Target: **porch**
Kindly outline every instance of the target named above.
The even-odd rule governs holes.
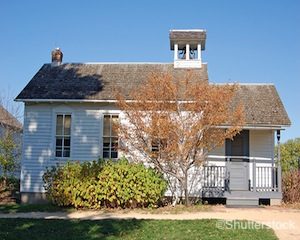
[[[203,166],[202,197],[205,198],[226,198],[226,205],[258,205],[260,200],[270,200],[271,203],[277,201],[278,203],[282,199],[281,182],[281,168],[276,163],[276,159],[269,158],[240,156],[208,156],[208,164]]]

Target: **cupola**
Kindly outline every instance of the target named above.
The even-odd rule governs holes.
[[[174,53],[174,68],[201,68],[202,62],[201,55],[201,51],[205,50],[206,31],[202,29],[192,29],[188,30],[170,30],[169,36],[170,38],[170,48]]]

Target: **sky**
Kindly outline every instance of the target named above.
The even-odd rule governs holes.
[[[86,1],[59,1],[55,0],[47,1],[19,1],[15,0],[7,1],[2,0],[0,6],[0,93],[11,101],[25,86],[44,63],[50,63],[50,51],[56,47],[60,47],[64,54],[63,62],[173,62],[173,54],[170,50],[168,34],[170,29],[203,29],[207,30],[206,50],[202,53],[203,61],[207,62],[210,82],[267,83],[274,83],[280,95],[293,125],[282,133],[282,141],[300,136],[300,1],[296,0],[256,0],[248,1],[234,0],[156,1],[120,1],[113,0],[107,1],[90,0]]]

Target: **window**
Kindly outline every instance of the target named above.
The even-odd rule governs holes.
[[[165,135],[162,129],[164,129],[171,124],[167,121],[167,117],[163,115],[159,114],[160,115],[154,116],[153,115],[151,123],[152,127],[151,146],[151,151],[154,153],[160,152],[161,151],[167,147],[167,140],[165,137]]]
[[[151,151],[153,152],[157,152],[161,151],[167,147],[167,139],[152,139],[151,144]]]
[[[71,132],[71,115],[65,114],[58,114],[56,117],[56,152],[55,156],[58,157],[70,157],[70,152]]]
[[[119,122],[118,115],[104,115],[103,128],[103,158],[113,159],[118,158],[118,150],[117,152],[118,144],[118,124]]]
[[[159,150],[159,142],[161,141],[152,139],[151,144],[151,151],[154,152],[158,152]]]

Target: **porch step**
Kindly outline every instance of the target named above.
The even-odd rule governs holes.
[[[226,199],[226,205],[229,206],[258,206],[259,204],[259,199],[257,198],[252,198],[246,197],[248,198],[242,197],[230,197]]]
[[[236,191],[227,192],[227,190],[224,194],[225,197],[228,198],[258,198],[257,194],[256,192],[248,191],[241,191],[243,190],[239,191],[235,190]]]

